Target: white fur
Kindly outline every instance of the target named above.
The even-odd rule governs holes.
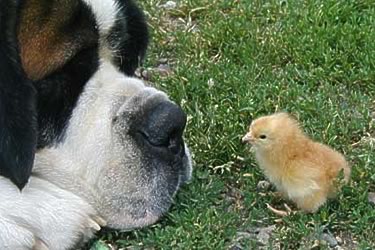
[[[118,15],[119,7],[115,0],[83,0],[91,9],[93,11],[99,29],[100,43],[100,48],[99,52],[101,60],[112,61],[113,55],[113,51],[116,48],[110,48],[106,40],[108,35],[115,24]]]
[[[113,0],[82,0],[89,6],[90,6],[96,18],[99,27],[99,31],[101,35],[107,35],[110,30],[114,25],[116,20],[118,9],[117,3]]]

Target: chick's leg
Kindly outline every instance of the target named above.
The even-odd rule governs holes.
[[[284,202],[284,206],[286,210],[287,211],[277,209],[272,207],[271,205],[267,204],[266,204],[268,209],[272,212],[276,214],[276,215],[283,216],[287,216],[291,214],[293,212],[291,208],[285,203]]]

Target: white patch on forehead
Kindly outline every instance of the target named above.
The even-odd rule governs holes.
[[[99,27],[99,31],[101,36],[103,36],[107,35],[111,28],[114,26],[119,8],[115,0],[82,0],[89,6],[90,6],[96,18],[97,23]]]
[[[107,41],[108,35],[110,34],[111,30],[115,25],[120,8],[115,0],[83,0],[91,9],[95,17],[98,26],[100,39],[100,44],[99,55],[100,61],[106,61],[111,62],[113,59],[113,53],[116,48],[112,48]]]

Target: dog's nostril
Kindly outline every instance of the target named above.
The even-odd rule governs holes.
[[[169,149],[173,154],[177,154],[181,151],[183,143],[182,139],[182,135],[186,124],[186,115],[179,106],[169,101],[163,101],[157,105],[146,109],[144,113],[144,117],[142,121],[142,125],[138,128],[140,132],[143,136],[151,145],[159,147],[164,147]]]

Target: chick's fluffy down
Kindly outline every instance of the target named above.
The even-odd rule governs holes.
[[[273,115],[261,117],[253,121],[249,129],[249,132],[244,136],[243,140],[252,144],[254,148],[257,161],[260,167],[269,179],[283,195],[296,203],[299,208],[307,212],[315,212],[327,199],[335,196],[336,190],[335,182],[341,170],[343,170],[345,183],[349,180],[350,172],[350,168],[344,157],[341,154],[325,145],[313,141],[301,130],[297,121],[289,115],[285,113],[278,113]]]

